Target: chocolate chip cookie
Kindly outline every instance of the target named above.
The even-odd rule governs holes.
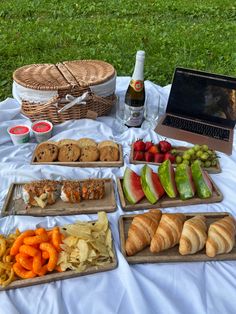
[[[78,145],[74,144],[70,143],[72,144],[65,144],[60,147],[58,156],[58,160],[61,162],[74,162],[78,160],[80,156],[81,151]]]
[[[58,151],[59,151],[58,147],[55,143],[49,142],[44,142],[40,144],[39,144],[36,149],[35,151],[35,155],[37,162],[52,162],[56,160],[58,155]]]

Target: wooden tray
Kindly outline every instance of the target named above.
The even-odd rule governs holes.
[[[44,209],[39,207],[34,207],[26,208],[26,205],[21,197],[22,186],[26,183],[12,183],[10,187],[4,204],[2,210],[2,216],[13,215],[20,215],[43,216],[68,215],[81,214],[91,214],[99,212],[99,211],[112,212],[116,210],[116,203],[114,191],[113,181],[109,178],[110,179],[95,179],[98,180],[105,180],[105,198],[98,200],[83,200],[79,203],[74,204],[63,202],[59,197],[55,204],[51,205],[47,205]],[[87,180],[76,180],[82,182]]]
[[[136,204],[130,204],[126,198],[125,197],[122,186],[123,179],[119,178],[117,178],[117,186],[120,199],[121,205],[124,211],[131,211],[140,210],[146,208],[146,209],[155,208],[163,208],[170,207],[185,206],[201,204],[215,203],[223,200],[223,195],[216,185],[209,176],[209,178],[213,186],[213,192],[212,197],[205,199],[201,199],[196,196],[193,198],[186,200],[182,200],[178,197],[173,199],[169,198],[166,194],[159,200],[154,204],[152,204],[146,199],[148,198],[143,198],[141,201]]]
[[[126,259],[130,264],[143,263],[156,263],[179,262],[189,262],[212,261],[236,260],[236,242],[233,249],[230,253],[217,255],[213,258],[208,257],[205,253],[205,248],[195,254],[182,256],[178,251],[178,244],[174,247],[164,251],[157,253],[151,253],[148,247],[143,250],[132,256],[127,256],[125,249],[125,242],[127,238],[128,233],[128,229],[130,225],[132,220],[135,215],[124,215],[119,217],[119,224],[120,244],[122,253]],[[187,218],[191,218],[196,215],[204,215],[207,220],[207,225],[208,225],[218,219],[220,219],[230,214],[229,213],[223,212],[213,213],[185,213]]]
[[[134,160],[133,158],[134,154],[134,152],[133,143],[131,147],[130,159],[130,163],[135,164],[147,164],[160,165],[161,163],[150,162]],[[221,172],[222,171],[220,165],[219,161],[217,158],[217,163],[215,167],[203,168],[209,173],[216,174]],[[190,148],[188,147],[179,146],[175,147],[172,148],[177,150],[177,152],[183,152]],[[173,164],[174,168],[176,165],[177,164]]]
[[[73,271],[57,272],[49,274],[44,275],[44,276],[32,278],[30,279],[20,279],[12,282],[12,283],[5,287],[0,287],[0,291],[8,290],[13,289],[31,286],[39,284],[43,284],[59,280],[69,279],[70,278],[83,276],[96,273],[108,271],[117,268],[118,264],[118,262],[116,252],[114,245],[113,235],[112,237],[112,249],[114,256],[111,262],[112,263],[110,263],[106,265],[89,267],[85,270],[81,272]]]
[[[124,165],[123,152],[122,145],[118,144],[119,148],[119,155],[120,159],[117,161],[102,161],[86,162],[82,162],[78,161],[74,162],[62,162],[58,161],[50,162],[40,162],[36,161],[35,151],[37,147],[35,149],[32,157],[31,164],[36,165],[56,165],[61,166],[80,167],[94,167],[92,168],[99,167],[121,167]]]

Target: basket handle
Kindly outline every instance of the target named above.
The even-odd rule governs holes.
[[[67,100],[70,100],[70,103],[66,104],[64,107],[59,110],[58,109],[58,113],[64,112],[65,111],[74,106],[74,105],[81,104],[81,105],[86,104],[86,100],[98,101],[103,104],[109,106],[111,101],[100,96],[95,95],[93,92],[86,92],[81,95],[83,96],[78,97],[74,97],[71,95],[67,94],[66,97]]]
[[[109,106],[110,104],[110,100],[94,94],[94,93],[90,91],[91,92],[86,92],[81,96],[76,98],[70,95],[68,95],[67,99],[72,101],[68,104],[58,111],[58,113],[60,113],[66,110],[67,110],[76,104],[80,103],[83,104],[87,102],[83,100],[88,100],[97,101],[105,105]],[[54,105],[60,100],[60,96],[53,96],[48,102],[42,105],[40,105],[35,109],[25,111],[22,106],[21,108],[21,112],[26,115],[31,115],[40,114],[46,109]],[[79,103],[78,101],[79,97],[80,99]]]
[[[38,108],[31,110],[29,110],[25,111],[21,106],[21,109],[22,113],[27,115],[32,114],[39,114],[44,110],[48,108],[57,103],[60,98],[60,96],[53,96],[48,102],[42,105],[38,105]]]
[[[58,109],[58,113],[64,112],[65,111],[77,104],[86,104],[86,101],[89,96],[89,92],[86,92],[82,94],[82,96],[77,97],[71,96],[73,95],[68,94],[65,96],[66,100],[71,101],[63,107],[59,110]]]

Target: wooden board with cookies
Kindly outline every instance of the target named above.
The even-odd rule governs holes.
[[[49,141],[40,143],[36,148],[33,153],[31,164],[36,165],[47,164],[52,165],[56,165],[76,167],[120,167],[124,165],[122,146],[119,144],[111,140],[105,140],[98,143],[92,139],[88,138],[82,138],[78,140],[70,139],[64,139],[57,142]]]
[[[114,191],[114,187],[112,179],[109,178],[105,179],[98,179],[78,180],[74,181],[70,180],[59,181],[47,180],[43,180],[26,183],[13,183],[10,187],[2,209],[2,216],[15,215],[49,216],[83,214],[92,214],[100,211],[113,212],[116,210],[116,203]]]
[[[119,217],[119,227],[121,251],[129,264],[144,263],[190,262],[211,261],[236,260],[236,251],[235,234],[236,230],[234,218],[229,213],[225,212],[181,213],[165,213],[155,209],[142,214],[134,215],[124,215]],[[217,236],[227,238],[228,243],[219,248],[214,241],[224,244],[225,240],[216,240]],[[178,235],[175,231],[179,229]],[[165,242],[162,237],[166,237]],[[170,234],[172,229],[174,233]]]

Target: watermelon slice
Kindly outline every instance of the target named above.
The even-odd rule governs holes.
[[[162,185],[165,191],[170,198],[174,198],[176,197],[178,193],[175,181],[175,174],[174,169],[170,161],[171,160],[166,160],[159,166],[158,170],[158,174]]]
[[[196,160],[192,163],[191,167],[193,180],[196,187],[197,194],[199,198],[208,198],[212,196],[213,188],[212,184],[206,172],[202,169],[200,164],[198,160]]]
[[[149,202],[153,204],[157,202],[164,194],[165,192],[161,184],[157,173],[156,173],[147,165],[146,165],[142,168],[141,173],[141,182],[142,188],[146,197],[149,201]]]
[[[195,188],[192,177],[191,169],[188,165],[184,164],[180,164],[176,167],[175,176],[175,180],[178,192],[179,192],[180,196],[181,199],[184,200],[189,199],[193,197],[195,193]]]
[[[138,202],[145,196],[143,191],[142,189],[140,176],[135,173],[134,171],[129,168],[126,168],[123,179],[123,190],[126,198],[131,204],[135,204]]]

